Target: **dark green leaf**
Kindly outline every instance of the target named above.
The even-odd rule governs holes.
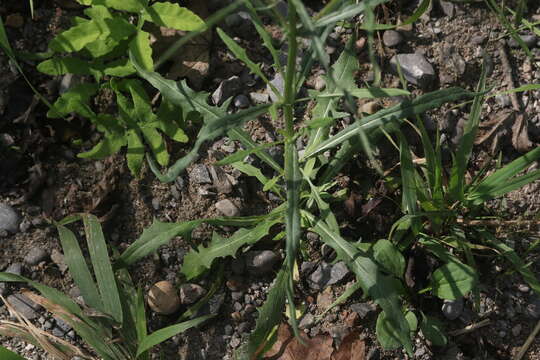
[[[431,277],[431,282],[433,294],[440,298],[454,300],[463,297],[474,288],[477,281],[477,275],[472,267],[456,261],[452,261],[440,267],[434,271]]]

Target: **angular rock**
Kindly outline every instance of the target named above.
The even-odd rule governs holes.
[[[264,104],[268,103],[270,98],[270,96],[266,93],[251,92],[249,95],[251,100],[255,105]]]
[[[330,285],[338,283],[344,279],[345,277],[351,273],[350,271],[346,265],[343,261],[340,261],[333,265],[331,270],[329,286]]]
[[[24,258],[24,262],[29,265],[32,266],[39,264],[41,261],[45,260],[48,256],[48,255],[47,251],[42,248],[38,247],[33,247],[27,254]]]
[[[448,1],[440,0],[440,5],[442,10],[445,15],[452,18],[454,16],[455,10],[455,6],[452,2]]]
[[[223,215],[229,217],[238,216],[240,213],[239,209],[236,206],[231,200],[227,199],[225,199],[218,201],[215,205],[216,209]]]
[[[268,250],[257,251],[253,250],[246,253],[246,264],[247,270],[255,275],[263,275],[272,272],[275,265],[279,262],[280,258],[277,254],[272,251]]]
[[[361,319],[365,318],[368,314],[369,313],[376,310],[376,305],[372,303],[368,302],[364,302],[366,303],[357,303],[353,304],[350,306],[351,310],[355,312],[359,315]]]
[[[64,260],[64,256],[62,253],[55,249],[53,249],[50,256],[51,260],[56,264],[62,273],[66,271],[68,267],[65,262]]]
[[[455,300],[444,300],[444,302],[441,309],[445,317],[450,320],[454,320],[456,319],[462,314],[463,310],[464,303],[463,302],[463,298],[459,298]]]
[[[38,318],[40,316],[38,312],[41,308],[41,306],[37,304],[22,294],[16,294],[8,296],[7,300],[10,305],[20,314],[26,318],[30,320]]]
[[[188,284],[182,284],[179,289],[180,303],[184,305],[188,305],[193,304],[196,302],[206,294],[206,290],[202,287],[196,284],[186,283]]]
[[[383,42],[385,46],[389,47],[393,47],[397,46],[403,42],[403,36],[398,32],[394,30],[386,30],[383,34]]]
[[[235,95],[235,93],[239,91],[242,85],[240,78],[237,76],[233,76],[221,82],[217,89],[216,89],[212,95],[212,100],[215,105],[220,105],[226,100]]]
[[[274,102],[278,101],[279,97],[284,93],[285,84],[285,80],[284,79],[280,73],[277,73],[273,79],[269,82],[277,89],[278,93],[277,95],[268,84],[266,88],[271,100]]]
[[[308,277],[311,287],[315,289],[321,289],[325,288],[330,285],[336,284],[345,278],[350,272],[344,262],[340,261],[334,265],[329,264],[324,262],[319,265],[312,274]]]
[[[17,275],[22,275],[24,267],[25,266],[21,263],[17,262],[16,263],[12,263],[5,271],[7,273],[9,273]]]
[[[153,311],[157,313],[167,315],[175,313],[179,309],[180,305],[180,300],[173,285],[168,281],[160,281],[151,287],[148,293],[148,304]]]
[[[230,194],[233,190],[232,184],[229,180],[227,175],[224,170],[220,167],[210,166],[209,171],[213,180],[213,184],[217,191],[221,194]]]
[[[0,203],[0,230],[5,230],[12,233],[16,233],[19,229],[20,218],[17,212],[10,206],[8,204]]]
[[[433,66],[427,61],[423,55],[416,53],[410,54],[399,54],[392,57],[390,63],[394,71],[397,73],[398,60],[406,80],[411,83],[419,86],[423,88],[429,87],[435,79],[435,72]]]
[[[196,164],[191,170],[189,174],[190,180],[192,182],[196,184],[211,184],[212,182],[209,172],[207,168],[204,164]]]

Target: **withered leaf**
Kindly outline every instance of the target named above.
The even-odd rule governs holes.
[[[352,332],[347,335],[343,340],[341,346],[334,353],[331,358],[331,360],[365,360],[365,342],[361,338],[359,332]]]
[[[331,336],[325,335],[320,335],[312,338],[302,335],[305,345],[301,343],[293,334],[289,325],[287,324],[281,324],[278,329],[277,334],[277,340],[269,351],[265,355],[267,360],[307,360],[330,360],[334,350],[332,346],[333,340]]]
[[[517,151],[522,152],[526,152],[532,149],[533,145],[529,138],[528,133],[528,120],[526,114],[521,113],[516,115],[514,124],[512,128],[512,144]]]

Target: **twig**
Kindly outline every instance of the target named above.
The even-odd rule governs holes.
[[[525,354],[532,343],[534,339],[540,330],[540,320],[539,320],[534,329],[529,336],[523,345],[518,353],[514,358],[514,360],[521,360],[522,358]]]
[[[492,321],[489,319],[485,319],[481,321],[480,322],[471,324],[462,329],[449,332],[448,334],[452,336],[457,336],[469,333],[474,331],[482,327],[489,325]]]
[[[510,91],[516,88],[513,78],[512,74],[512,70],[508,56],[506,50],[506,45],[505,41],[500,41],[500,48],[499,53],[503,69],[503,72]],[[515,92],[511,92],[509,95],[512,103],[513,109],[518,112],[521,112],[522,110],[521,104]]]

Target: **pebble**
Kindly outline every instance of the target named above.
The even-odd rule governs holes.
[[[511,330],[513,336],[515,337],[519,336],[522,330],[522,325],[520,324],[516,324]]]
[[[4,271],[7,273],[9,273],[17,275],[22,275],[24,266],[23,265],[22,263],[16,262],[17,263],[13,263]]]
[[[392,30],[386,30],[383,34],[383,42],[385,46],[390,47],[395,47],[402,43],[403,41],[403,37],[398,31]]]
[[[280,258],[277,254],[272,251],[268,250],[264,250],[260,251],[248,251],[246,254],[246,264],[247,270],[255,275],[263,275],[272,272],[275,265],[279,262]]]
[[[179,309],[180,305],[180,300],[173,285],[168,281],[160,281],[151,287],[148,293],[148,304],[153,311],[157,313],[167,315],[175,313]]]
[[[243,322],[239,324],[237,330],[239,334],[241,334],[249,332],[250,326],[251,325],[247,322]]]
[[[30,320],[36,319],[40,316],[37,311],[42,307],[37,304],[22,294],[16,294],[8,296],[7,300],[10,305],[19,313],[26,318]]]
[[[416,53],[410,54],[399,54],[392,57],[390,63],[394,71],[397,73],[397,66],[398,60],[401,67],[403,74],[407,81],[415,85],[417,85],[423,88],[429,87],[435,79],[435,72],[433,67],[426,59],[423,55]]]
[[[330,307],[334,300],[334,296],[332,292],[332,288],[331,287],[327,287],[323,292],[320,292],[317,296],[317,307],[321,312],[326,310]]]
[[[56,249],[53,249],[50,256],[51,260],[56,264],[62,273],[66,271],[68,267],[65,263],[64,259],[64,255]]]
[[[157,211],[159,210],[161,206],[159,198],[153,197],[151,203],[152,203],[152,207],[153,207],[155,211]]]
[[[224,199],[217,202],[216,202],[215,206],[218,211],[223,215],[229,217],[239,216],[240,212],[239,210],[236,206],[231,200],[227,199]]]
[[[245,109],[243,108],[247,108],[251,105],[250,104],[248,97],[242,94],[239,95],[235,97],[233,102],[235,107],[238,108]]]
[[[19,229],[20,218],[16,211],[10,206],[8,204],[0,203],[0,230],[4,230],[8,231],[12,233],[16,233]]]
[[[322,289],[330,285],[336,284],[345,278],[350,272],[344,262],[341,261],[333,265],[324,262],[320,264],[315,270],[308,278],[311,284],[314,289]]]
[[[224,329],[225,336],[226,335],[231,336],[233,334],[234,330],[232,326],[228,324],[227,324]]]
[[[373,114],[380,109],[380,107],[379,102],[375,101],[370,101],[360,106],[359,110],[362,114],[363,113],[370,115]]]
[[[251,92],[249,95],[250,98],[253,103],[257,105],[261,104],[265,104],[269,102],[270,96],[266,93]]]
[[[212,95],[212,100],[215,105],[220,105],[226,100],[233,96],[240,89],[242,84],[240,78],[237,76],[233,76],[221,82],[217,89],[216,89]]]
[[[189,174],[190,181],[197,184],[211,184],[212,182],[209,172],[207,168],[204,164],[198,164],[194,166]]]
[[[510,97],[506,94],[499,94],[501,95],[496,95],[495,98],[496,102],[502,107],[506,107],[510,106],[511,102],[511,101]]]
[[[184,305],[188,305],[193,304],[203,297],[206,293],[206,290],[202,287],[200,285],[187,283],[188,284],[182,284],[179,289],[180,299],[180,303]]]
[[[55,317],[55,322],[57,327],[59,328],[65,333],[66,333],[73,329],[72,328],[70,325],[61,319]]]
[[[454,4],[452,2],[448,1],[440,0],[440,3],[439,1],[442,10],[445,15],[449,17],[453,17],[454,16],[455,8]]]
[[[535,319],[539,319],[540,317],[540,298],[536,297],[527,305],[526,310],[526,314],[531,318]]]
[[[372,303],[368,302],[363,302],[365,303],[358,303],[352,304],[350,305],[350,309],[359,315],[361,319],[365,318],[369,313],[376,310],[376,305]]]
[[[276,89],[279,93],[279,94],[276,94],[269,85],[266,86],[268,95],[269,93],[270,98],[273,102],[277,102],[280,96],[280,94],[284,93],[285,83],[284,79],[280,73],[277,73],[273,79],[270,82]]]
[[[450,320],[454,320],[458,318],[461,314],[463,311],[463,298],[459,298],[455,300],[444,300],[443,304],[441,309],[445,317]]]
[[[532,48],[536,46],[537,38],[535,35],[530,34],[528,35],[520,35],[521,40],[528,46],[526,47]],[[510,38],[508,42],[509,46],[513,48],[519,48],[521,47],[519,43],[513,38]]]
[[[239,291],[235,291],[231,292],[231,299],[234,301],[239,301],[243,296],[243,292]]]
[[[523,293],[528,293],[530,291],[530,287],[528,285],[524,284],[518,284],[517,288],[519,289],[517,290]]]
[[[62,338],[65,334],[65,332],[61,329],[57,327],[54,327],[52,330],[52,334],[56,337]]]
[[[33,247],[27,254],[24,258],[24,262],[29,265],[32,266],[39,264],[42,261],[46,259],[48,255],[47,251],[42,248],[38,247]]]

